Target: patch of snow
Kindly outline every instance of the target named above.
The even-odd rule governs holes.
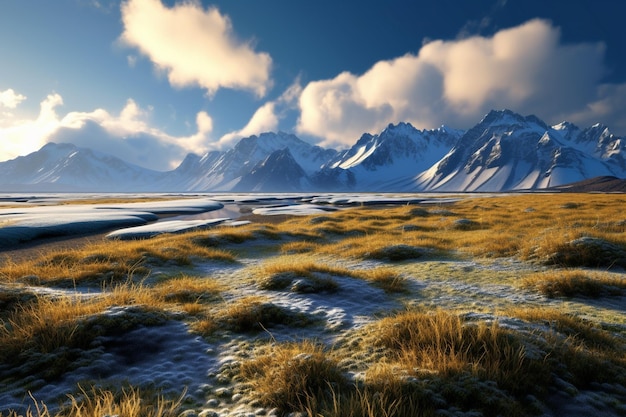
[[[117,230],[107,234],[106,239],[113,239],[126,240],[148,238],[167,233],[173,234],[205,229],[219,225],[231,219],[228,218],[216,218],[218,219],[194,220],[176,220],[160,222]]]
[[[122,209],[127,210],[131,209],[133,210],[144,211],[156,214],[189,213],[196,213],[215,210],[223,208],[223,204],[218,202],[213,199],[201,198],[196,199],[190,199],[170,200],[128,203],[112,204],[106,204],[95,205],[95,208],[101,209],[118,210]]]
[[[165,201],[156,201],[136,203],[98,204],[42,205],[38,206],[0,209],[0,246],[9,246],[43,237],[72,235],[92,233],[124,227],[140,226],[158,219],[160,215],[190,213],[198,213],[221,209],[224,204],[205,198],[198,199],[185,199]]]
[[[324,213],[335,210],[337,209],[311,204],[294,204],[292,205],[284,205],[278,206],[257,208],[253,210],[253,214],[264,215],[281,215],[285,214],[290,215],[307,215]]]
[[[368,149],[365,145],[359,148],[355,154],[350,158],[342,162],[338,166],[341,168],[346,169],[351,168],[359,164],[376,150],[375,145]]]

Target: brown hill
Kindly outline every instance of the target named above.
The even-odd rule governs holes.
[[[552,190],[562,192],[592,192],[615,193],[626,193],[626,180],[611,176],[600,176],[589,179],[573,183],[551,188],[549,189]]]

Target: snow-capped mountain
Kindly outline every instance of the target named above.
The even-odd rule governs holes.
[[[165,174],[127,163],[118,158],[86,148],[77,147],[71,144],[62,144],[48,143],[38,151],[22,157],[0,163],[1,191],[90,191],[101,192],[134,191],[138,189],[149,191],[156,190],[155,185],[160,182]]]
[[[363,134],[352,148],[339,154],[324,167],[324,172],[318,174],[327,178],[337,178],[341,181],[346,181],[345,186],[352,184],[362,190],[377,189],[390,181],[405,177],[411,177],[431,166],[445,155],[453,144],[459,139],[463,132],[443,126],[435,130],[418,130],[408,123],[400,123],[396,125],[390,125],[377,135]],[[350,174],[338,172],[327,172],[334,170],[349,170]]]
[[[289,192],[305,190],[311,188],[310,181],[305,171],[296,161],[287,147],[273,152],[265,159],[257,164],[251,171],[243,175],[241,179],[232,191],[253,192]]]
[[[490,111],[477,125],[465,132],[443,126],[434,130],[419,130],[407,123],[390,125],[378,134],[363,134],[349,150],[339,151],[314,146],[288,133],[266,133],[241,139],[231,150],[210,152],[204,155],[189,154],[175,170],[158,172],[127,163],[115,157],[69,144],[48,144],[32,154],[0,163],[0,191],[87,191],[100,192],[195,191],[279,192],[368,191],[499,191],[549,188],[600,176],[626,177],[626,141],[610,132],[607,127],[600,124],[581,129],[567,121],[550,127],[535,116],[522,116],[508,110]]]
[[[238,186],[241,179],[274,152],[289,149],[290,154],[296,163],[308,174],[312,174],[321,168],[323,164],[336,155],[337,151],[322,148],[303,141],[292,134],[280,133],[264,133],[258,136],[252,136],[242,139],[231,149],[225,152],[210,152],[202,157],[188,156],[178,168],[167,179],[169,186],[176,186],[180,189],[199,191],[205,190],[220,191],[228,191],[242,188]]]
[[[625,151],[620,140],[601,129],[593,128],[582,130],[569,123],[563,123],[551,128],[535,116],[524,117],[508,110],[490,112],[474,127],[466,132],[443,159],[413,179],[414,190],[443,191],[494,191],[548,188],[598,176],[624,176],[626,171],[621,165]],[[408,188],[408,183],[403,184]]]
[[[609,128],[601,124],[596,124],[581,131],[577,126],[567,122],[562,123],[554,126],[553,128],[561,133],[562,137],[566,140],[566,144],[606,162],[614,169],[621,172],[626,171],[626,156],[623,150],[626,144],[622,138],[616,136],[610,132]]]

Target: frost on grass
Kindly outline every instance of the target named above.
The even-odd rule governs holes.
[[[0,392],[0,413],[9,409],[20,410],[29,404],[29,398],[24,393],[31,392],[34,398],[46,401],[51,406],[67,399],[66,394],[75,391],[79,384],[84,387],[95,383],[101,386],[119,386],[125,384],[156,390],[168,397],[178,397],[187,385],[192,397],[199,401],[202,397],[197,391],[205,380],[207,370],[211,364],[211,358],[206,355],[208,345],[200,339],[189,334],[187,326],[181,322],[168,320],[160,313],[152,312],[139,308],[113,308],[100,314],[88,317],[76,323],[73,332],[76,343],[68,342],[51,351],[37,351],[32,348],[24,350],[11,360],[4,358],[0,370],[0,379],[5,387]],[[15,360],[22,362],[20,366],[13,364]]]

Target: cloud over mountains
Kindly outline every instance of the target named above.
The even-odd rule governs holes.
[[[584,43],[565,45],[560,43],[560,29],[545,20],[535,19],[513,28],[501,30],[491,37],[473,36],[456,40],[436,40],[423,45],[417,53],[375,63],[369,70],[360,75],[344,72],[331,79],[311,82],[304,87],[300,100],[300,117],[297,132],[324,138],[324,144],[347,144],[362,131],[378,131],[390,122],[406,121],[423,128],[433,128],[445,122],[453,126],[463,127],[492,108],[511,108],[523,113],[536,113],[552,122],[565,119],[584,124],[599,118],[617,118],[619,109],[608,104],[626,97],[624,85],[600,85],[600,81],[606,70],[603,63],[605,47],[602,43]]]
[[[601,122],[611,126],[617,134],[625,133],[626,84],[610,84],[603,81],[607,71],[604,43],[562,43],[560,29],[547,20],[534,19],[514,27],[500,30],[489,36],[467,35],[463,38],[432,40],[422,44],[416,39],[416,51],[374,63],[362,74],[345,71],[327,79],[302,80],[302,73],[282,92],[273,87],[272,72],[274,64],[270,53],[257,51],[253,42],[239,39],[231,19],[214,7],[205,8],[199,1],[176,2],[171,8],[159,0],[124,0],[121,6],[121,29],[116,35],[133,52],[145,57],[166,76],[171,86],[193,88],[206,92],[209,101],[220,89],[240,90],[253,93],[256,110],[240,128],[219,130],[219,121],[207,109],[199,109],[185,134],[172,134],[153,114],[153,107],[129,97],[119,103],[121,110],[93,109],[60,111],[63,101],[61,93],[51,92],[42,100],[38,115],[20,113],[20,105],[27,97],[11,88],[0,90],[0,161],[29,153],[48,142],[69,142],[119,156],[130,162],[149,168],[175,167],[189,152],[200,154],[210,150],[222,150],[232,146],[238,139],[268,131],[290,130],[325,147],[344,148],[351,146],[363,132],[378,132],[390,123],[408,122],[421,129],[434,129],[444,123],[455,128],[467,128],[491,109],[508,108],[523,114],[536,114],[552,125],[566,119],[583,126]],[[296,116],[287,124],[288,115]]]

